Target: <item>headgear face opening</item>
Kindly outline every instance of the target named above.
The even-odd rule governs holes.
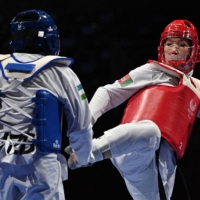
[[[11,22],[10,24],[11,34],[10,47],[12,52],[17,52],[17,51],[26,53],[30,53],[26,50],[27,46],[28,46],[33,49],[35,49],[36,52],[41,53],[48,55],[59,55],[60,46],[59,43],[59,37],[57,29],[57,27],[54,22],[52,18],[45,12],[41,10],[29,10],[18,13]]]
[[[163,63],[169,65],[182,71],[186,74],[193,70],[195,66],[196,62],[199,62],[198,49],[199,48],[198,43],[199,43],[198,34],[196,29],[192,23],[186,20],[175,20],[166,26],[162,34],[161,35],[160,41],[160,45],[158,48],[158,60]],[[168,60],[167,62],[164,53],[164,45],[167,38],[184,38],[190,40],[192,45],[190,55],[186,60],[182,59]]]

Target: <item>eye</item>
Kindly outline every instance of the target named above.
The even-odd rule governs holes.
[[[165,45],[169,47],[173,46],[173,43],[169,42],[168,41]]]
[[[183,48],[188,47],[188,45],[184,44],[179,44],[179,46]]]

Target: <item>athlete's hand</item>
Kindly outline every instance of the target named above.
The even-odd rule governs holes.
[[[78,162],[74,153],[71,153],[70,156],[72,159],[74,163],[78,163]]]
[[[64,151],[70,155],[69,159],[68,160],[68,167],[72,170],[83,167],[88,167],[92,165],[93,164],[89,163],[87,165],[83,165],[85,166],[79,164],[74,153],[73,152],[70,146],[66,147]]]

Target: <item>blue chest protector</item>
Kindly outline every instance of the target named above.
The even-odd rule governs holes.
[[[32,139],[32,143],[36,145],[39,150],[43,152],[52,152],[59,153],[61,146],[61,136],[62,132],[61,128],[62,116],[62,105],[60,101],[53,95],[45,90],[38,90],[36,93],[36,97],[31,100],[35,103],[35,115],[31,122],[36,126],[37,138]],[[53,56],[46,56],[34,61],[26,63],[23,63],[16,60],[13,55],[0,55],[0,69],[2,73],[3,78],[8,80],[9,79],[22,79],[26,81],[31,79],[50,64],[50,63],[55,62],[64,64],[65,67],[69,67],[73,63],[73,59],[65,57]]]

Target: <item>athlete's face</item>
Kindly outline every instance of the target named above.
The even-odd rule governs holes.
[[[188,39],[180,38],[167,38],[167,39],[164,45],[164,54],[166,62],[166,64],[168,60],[187,60],[190,53],[190,49],[191,49],[190,43]]]

